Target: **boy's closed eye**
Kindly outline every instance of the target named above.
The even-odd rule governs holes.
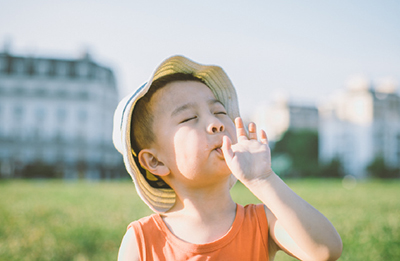
[[[181,124],[189,121],[194,120],[198,118],[197,116],[189,116],[191,117],[187,117],[180,121],[179,123]],[[215,114],[213,115],[227,115],[227,112],[225,111],[218,111],[213,113]]]
[[[213,104],[213,108],[211,110],[213,111],[214,115],[227,115],[226,109],[225,108],[219,101],[215,100],[215,102]]]
[[[228,114],[224,111],[219,111],[221,112],[216,112],[213,114],[218,115],[226,115]]]
[[[186,118],[185,119],[179,122],[181,124],[192,120],[197,119],[197,116],[194,116]]]

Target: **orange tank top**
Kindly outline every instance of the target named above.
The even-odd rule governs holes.
[[[131,223],[128,228],[132,227],[135,233],[141,260],[152,260],[156,261],[167,260],[172,260],[176,261],[183,260],[256,260],[268,260],[268,225],[266,215],[262,204],[256,205],[251,204],[244,207],[237,204],[236,216],[231,228],[223,237],[215,241],[204,244],[195,244],[189,243],[178,238],[170,232],[159,214],[154,214]]]

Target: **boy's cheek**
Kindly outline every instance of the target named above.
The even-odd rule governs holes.
[[[237,142],[237,140],[236,131],[231,139],[232,143],[232,144],[236,144]]]
[[[232,121],[232,123],[227,130],[228,137],[231,139],[232,144],[238,143],[237,142],[236,128],[235,126]]]

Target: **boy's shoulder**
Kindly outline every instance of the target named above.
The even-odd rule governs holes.
[[[137,220],[133,221],[127,226],[127,231],[129,228],[133,228],[135,230],[137,230],[137,228],[141,228],[145,226],[145,227],[156,223],[156,221],[158,214],[152,213],[154,214],[152,214],[148,216],[143,217]]]

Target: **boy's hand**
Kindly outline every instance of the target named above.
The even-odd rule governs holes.
[[[241,118],[236,118],[235,122],[237,134],[237,143],[232,145],[230,138],[224,135],[223,139],[222,150],[227,164],[235,177],[245,184],[248,182],[264,179],[270,176],[273,172],[271,168],[271,157],[266,134],[262,129],[259,142],[257,138],[256,127],[254,123],[249,123],[249,138],[247,135]]]
[[[327,218],[300,197],[287,186],[271,169],[271,161],[270,150],[265,132],[261,130],[260,141],[257,140],[256,127],[254,123],[249,124],[249,136],[247,136],[241,119],[236,117],[235,121],[237,133],[237,143],[232,145],[231,140],[226,136],[223,137],[222,149],[226,162],[232,173],[238,179],[264,204],[269,226],[271,239],[273,243],[271,253],[274,248],[283,250],[287,253],[301,260],[335,260],[339,258],[342,252],[342,242],[339,235]]]

